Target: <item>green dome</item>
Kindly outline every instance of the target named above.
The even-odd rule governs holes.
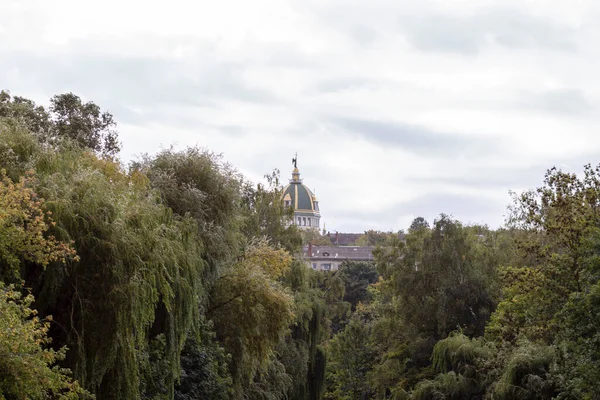
[[[290,179],[289,184],[283,189],[282,198],[285,205],[293,208],[295,212],[308,213],[318,216],[319,212],[318,202],[313,192],[301,182],[299,170],[295,168],[292,173],[292,179]]]
[[[287,186],[283,190],[282,197],[282,201],[285,207],[289,207],[293,209],[293,219],[287,222],[296,225],[302,229],[319,229],[320,225],[320,215],[318,202],[313,192],[306,186],[302,182],[300,178],[300,172],[296,166],[292,172],[292,178]],[[293,159],[294,167],[297,159]]]
[[[314,195],[308,187],[299,182],[293,182],[284,188],[283,195],[283,200],[296,211],[306,211],[311,212],[318,211],[318,207],[315,211],[315,203],[316,199]]]

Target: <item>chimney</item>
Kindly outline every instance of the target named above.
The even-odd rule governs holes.
[[[312,256],[312,242],[309,242],[308,247],[308,257],[311,258]]]
[[[336,230],[335,241],[336,242],[334,243],[339,244],[338,233]]]

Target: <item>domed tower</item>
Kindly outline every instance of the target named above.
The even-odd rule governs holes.
[[[320,226],[320,215],[318,201],[313,192],[306,186],[302,182],[299,171],[297,167],[297,155],[292,161],[294,168],[292,172],[292,179],[289,180],[289,184],[283,189],[282,200],[286,207],[292,207],[294,211],[294,224],[304,229],[315,229],[319,230]]]

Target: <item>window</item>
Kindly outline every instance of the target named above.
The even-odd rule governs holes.
[[[331,264],[329,263],[325,264],[321,264],[322,270],[328,271],[331,270]]]
[[[291,205],[291,200],[285,200],[285,205],[286,207],[290,207]]]
[[[306,221],[306,217],[303,217],[303,226],[306,226],[307,222]]]
[[[311,218],[308,218],[308,226],[311,226]]]
[[[301,223],[301,217],[298,217],[298,224],[300,227]]]
[[[318,203],[316,200],[314,203],[314,209],[315,211],[319,211]]]
[[[317,269],[317,263],[312,263],[312,267],[314,271],[315,270]]]

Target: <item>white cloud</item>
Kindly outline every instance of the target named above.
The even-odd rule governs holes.
[[[597,75],[600,7],[593,1],[442,0],[413,2],[344,0],[172,1],[105,0],[101,2],[26,0],[6,0],[0,3],[0,86],[45,104],[52,95],[70,90],[112,112],[120,123],[124,159],[176,143],[177,147],[197,144],[222,153],[252,180],[275,168],[281,169],[284,181],[288,177],[291,157],[297,151],[305,183],[316,190],[328,230],[405,229],[416,215],[431,218],[444,211],[466,221],[501,224],[509,191],[540,185],[544,168],[562,164],[577,169],[600,150],[600,138],[596,133],[600,93]]]

